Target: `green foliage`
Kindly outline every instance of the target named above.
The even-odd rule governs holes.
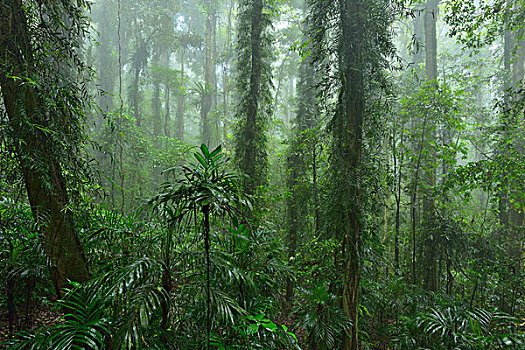
[[[306,330],[309,344],[319,346],[319,349],[332,349],[337,348],[340,343],[340,335],[347,331],[351,324],[350,320],[338,306],[338,298],[330,292],[328,286],[323,283],[315,283],[311,291],[303,289],[300,292],[298,307],[296,312],[300,318],[299,326]]]
[[[166,293],[162,291],[154,281],[155,272],[159,266],[153,261],[147,258],[143,258],[135,261],[129,265],[103,275],[83,285],[69,291],[64,298],[58,305],[67,311],[62,322],[56,324],[35,334],[26,334],[23,339],[14,341],[12,345],[14,349],[35,348],[33,349],[50,348],[59,350],[72,349],[82,349],[86,346],[92,349],[104,349],[110,343],[115,349],[148,348],[152,344],[158,343],[158,332],[154,316],[159,307],[161,300],[167,297]]]
[[[272,72],[271,65],[273,57],[271,46],[273,40],[271,32],[272,16],[276,10],[274,2],[266,0],[242,0],[239,5],[237,44],[236,51],[237,55],[236,70],[236,95],[238,102],[236,113],[237,124],[235,130],[235,156],[240,169],[250,177],[245,180],[245,188],[249,194],[256,194],[267,181],[266,175],[268,164],[266,146],[267,138],[266,134],[272,111]]]
[[[518,320],[497,310],[476,309],[471,311],[463,307],[455,305],[443,305],[413,318],[405,317],[401,323],[396,326],[396,337],[394,341],[397,349],[418,349],[422,348],[437,349],[493,349],[497,348],[514,349],[519,349],[523,347],[525,340],[524,334],[518,331]]]
[[[124,201],[123,209],[132,211],[144,205],[145,201],[154,195],[160,184],[164,182],[166,178],[163,171],[168,168],[183,163],[189,155],[190,146],[174,138],[158,136],[154,138],[149,137],[148,133],[136,126],[136,121],[130,114],[124,113],[121,126],[119,119],[118,112],[114,111],[108,114],[108,122],[101,127],[92,137],[97,140],[93,145],[102,191],[99,195],[108,195],[113,208]]]
[[[242,213],[241,207],[249,204],[242,193],[239,180],[240,176],[225,169],[226,160],[220,146],[210,152],[204,144],[200,147],[202,154],[194,153],[194,157],[198,161],[190,166],[182,166],[183,177],[176,178],[174,182],[165,182],[160,189],[161,193],[152,200],[156,208],[167,204],[173,206],[170,216],[170,221],[180,221],[186,216],[192,214],[197,210],[207,206],[215,213],[219,214],[226,213],[233,216]],[[179,168],[172,168],[167,171],[172,172]]]
[[[100,39],[96,47],[87,37],[89,2],[22,0],[36,54],[23,58],[36,67],[13,78],[35,91],[42,120],[35,121],[22,102],[17,108],[26,134],[48,140],[53,157],[59,159],[72,200],[64,205],[72,214],[93,280],[70,289],[53,311],[64,314],[45,328],[33,329],[30,316],[50,304],[52,265],[43,251],[21,179],[23,161],[35,169],[46,169],[46,159],[40,151],[17,157],[12,129],[0,105],[0,276],[0,311],[14,316],[14,331],[30,328],[3,345],[16,349],[300,349],[334,349],[342,346],[342,335],[355,328],[341,307],[346,264],[351,253],[358,270],[345,276],[359,276],[357,308],[361,348],[434,349],[523,349],[525,342],[523,331],[523,216],[525,184],[522,91],[504,89],[511,72],[521,80],[517,44],[509,61],[501,60],[505,33],[522,40],[523,1],[491,1],[443,0],[437,13],[439,81],[423,82],[424,66],[414,68],[410,45],[422,48],[421,1],[353,0],[250,0],[213,2],[218,25],[212,35],[212,65],[216,72],[215,90],[204,84],[207,57],[204,40],[206,16],[211,14],[201,1],[134,0],[123,2],[117,15],[117,0],[98,0],[91,15]],[[198,114],[203,97],[216,96],[210,122],[211,133],[233,141],[212,151],[203,144],[193,156],[191,143],[201,139]],[[184,140],[161,136],[173,128],[176,101],[178,114],[184,118]],[[115,110],[117,71],[122,70],[122,112]],[[435,293],[422,288],[432,268],[437,282]],[[94,65],[100,78],[94,85],[83,81],[93,74],[84,61]],[[232,154],[243,175],[232,170],[226,155]],[[101,89],[97,108],[90,105],[91,94]],[[193,91],[194,99],[182,106],[182,94]],[[422,210],[427,199],[433,203],[430,215]]]

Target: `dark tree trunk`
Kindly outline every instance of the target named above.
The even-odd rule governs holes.
[[[260,22],[263,6],[262,0],[254,0],[252,19],[251,44],[252,59],[250,81],[250,93],[247,113],[246,115],[245,140],[255,140],[255,134],[257,126],[257,117],[259,105],[258,96],[259,98],[261,79],[261,43],[260,45],[262,27]],[[256,156],[257,152],[255,144],[251,142],[246,146],[245,159],[245,171],[253,180],[256,176]],[[255,184],[251,180],[250,185],[246,188],[249,195],[255,193]]]
[[[316,104],[314,90],[315,87],[314,70],[309,59],[304,59],[301,64],[299,70],[298,94],[299,99],[295,123],[294,137],[289,151],[288,162],[288,166],[290,173],[288,181],[288,188],[292,195],[288,202],[288,255],[289,259],[295,257],[297,249],[298,241],[302,232],[305,231],[307,212],[310,203],[309,194],[312,193],[312,189],[307,189],[304,184],[308,182],[307,178],[306,159],[310,153],[306,151],[312,147],[311,135],[307,132],[314,127]],[[288,305],[291,305],[294,293],[294,284],[290,277],[287,281],[286,292],[286,298]]]
[[[262,120],[261,101],[262,69],[262,38],[263,26],[262,22],[263,12],[263,0],[248,0],[251,10],[249,14],[249,44],[250,58],[249,62],[242,62],[243,65],[248,66],[249,82],[248,87],[249,95],[242,91],[244,101],[242,103],[243,109],[239,114],[239,118],[244,118],[241,122],[242,127],[239,131],[240,137],[237,141],[236,155],[239,160],[241,170],[248,175],[244,188],[249,195],[255,194],[259,185],[261,185],[262,179],[258,171],[262,167],[260,163],[264,161],[260,157],[262,153],[261,146],[258,141],[262,138],[258,134]]]
[[[205,205],[202,209],[204,220],[203,224],[205,245],[206,267],[206,332],[207,344],[206,349],[209,350],[210,348],[210,341],[211,317],[210,313],[211,303],[210,278],[210,268],[211,264],[210,259],[210,205]]]
[[[74,229],[72,213],[68,208],[69,203],[65,180],[58,160],[54,156],[47,133],[30,126],[36,124],[46,128],[47,121],[45,101],[41,100],[32,84],[25,84],[24,80],[9,78],[10,76],[19,77],[31,76],[31,72],[34,68],[32,42],[28,29],[22,0],[7,0],[0,8],[0,85],[4,104],[14,142],[13,146],[18,157],[33,215],[41,230],[43,247],[51,262],[51,275],[57,288],[57,296],[68,284],[68,279],[77,282],[84,282],[90,277],[82,247]]]
[[[358,310],[360,275],[359,247],[361,236],[361,201],[360,178],[364,100],[363,67],[363,52],[362,41],[367,40],[355,33],[363,33],[361,19],[363,8],[360,0],[339,0],[342,37],[346,39],[340,43],[341,87],[339,98],[339,107],[336,113],[334,129],[335,148],[333,156],[335,160],[335,168],[341,171],[338,177],[342,176],[352,180],[344,186],[345,179],[341,179],[338,189],[341,200],[336,219],[338,226],[335,230],[342,236],[344,256],[344,270],[342,304],[345,313],[352,323],[350,328],[343,337],[343,350],[355,350],[359,349],[358,328]]]

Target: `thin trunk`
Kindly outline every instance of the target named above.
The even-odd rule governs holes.
[[[185,87],[184,83],[185,69],[185,61],[184,63],[185,55],[185,50],[183,47],[181,50],[181,76],[180,95],[177,108],[177,125],[176,136],[180,141],[184,141],[184,125],[185,103]]]
[[[170,99],[170,80],[171,74],[167,74],[165,82],[165,106],[164,129],[164,134],[166,137],[170,137],[170,124],[171,120]],[[171,51],[168,46],[164,55],[164,67],[166,72],[170,72],[170,61]]]
[[[170,137],[170,123],[171,119],[170,104],[170,89],[169,82],[167,82],[165,88],[166,89],[165,94],[165,108],[164,129],[164,133],[166,137]]]
[[[160,89],[160,82],[157,76],[154,82],[153,81],[154,88],[152,101],[152,105],[154,125],[154,136],[161,136],[161,131],[162,119],[161,112]]]
[[[315,224],[315,235],[319,234],[320,230],[320,214],[319,195],[317,175],[317,139],[315,139],[312,149],[312,190],[314,194],[314,202]]]
[[[514,279],[510,310],[513,315],[517,297],[516,293],[522,293],[524,288],[521,276],[523,268],[523,248],[524,216],[523,209],[518,209],[513,205],[507,205],[509,229],[509,241],[507,254],[510,259],[511,275]],[[514,47],[515,55],[512,67],[512,88],[516,91],[522,91],[524,81],[525,40],[517,40],[518,32],[514,36]],[[513,143],[516,150],[523,156],[524,150],[524,146],[520,138],[516,138],[515,134],[519,135],[523,133],[523,108],[521,113],[515,109],[507,117],[511,119],[508,124],[512,129],[512,135],[508,135],[509,138],[514,138]],[[510,196],[515,198],[520,196],[516,187],[519,186],[515,179],[509,179],[508,187],[510,188]]]
[[[140,73],[140,54],[139,50],[140,46],[140,40],[138,27],[137,20],[137,16],[134,17],[135,35],[135,59],[134,76],[132,88],[132,99],[133,113],[137,126],[141,127],[141,119],[139,107],[139,95]]]
[[[428,116],[425,116],[422,127],[421,138],[416,166],[414,173],[413,180],[413,184],[411,202],[411,215],[412,237],[412,270],[413,284],[417,284],[416,261],[416,205],[417,189],[422,159],[422,154],[425,142],[426,142],[426,130],[427,126]]]
[[[8,316],[8,324],[9,334],[12,335],[15,333],[15,322],[17,318],[15,300],[15,296],[14,292],[15,288],[15,279],[12,273],[14,268],[12,263],[14,251],[13,243],[8,239],[9,247],[9,259],[10,261],[7,270],[6,297]]]
[[[203,222],[204,230],[205,247],[206,263],[206,333],[207,345],[206,349],[209,350],[210,348],[210,333],[211,323],[210,312],[211,304],[210,281],[210,220],[210,208],[207,204],[202,209],[204,217],[204,224]]]
[[[394,129],[393,150],[393,154],[394,168],[397,173],[397,177],[394,190],[395,202],[396,206],[395,215],[395,235],[394,242],[395,264],[395,274],[398,275],[400,270],[399,255],[399,248],[400,226],[400,220],[402,181],[402,172],[403,164],[402,162],[404,154],[402,152],[400,156],[402,158],[398,160],[397,153],[396,140],[395,135],[396,137],[397,130]],[[403,138],[404,134],[401,126],[400,139],[400,144],[403,145]]]

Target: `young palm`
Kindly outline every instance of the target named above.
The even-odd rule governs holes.
[[[200,148],[201,153],[194,153],[197,163],[182,167],[182,176],[173,182],[168,182],[162,185],[160,194],[153,199],[156,208],[161,209],[168,215],[171,223],[181,223],[184,219],[202,217],[201,233],[204,240],[206,260],[206,327],[207,349],[210,345],[210,223],[210,217],[216,215],[235,217],[242,215],[242,208],[250,205],[248,199],[242,192],[240,188],[240,176],[227,170],[225,166],[228,161],[221,152],[221,146],[217,146],[211,153],[203,143]]]

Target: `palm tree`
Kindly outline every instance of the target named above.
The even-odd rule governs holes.
[[[242,208],[251,204],[241,190],[241,176],[225,169],[228,159],[221,153],[222,149],[220,145],[211,152],[203,143],[200,148],[201,153],[193,153],[198,162],[182,167],[182,176],[172,183],[168,182],[162,185],[160,194],[154,198],[155,208],[164,209],[170,222],[180,225],[184,220],[201,218],[203,224],[195,227],[200,227],[202,236],[204,240],[206,261],[206,327],[207,349],[210,345],[210,231],[210,216],[226,215],[231,218],[236,218],[242,214]]]

